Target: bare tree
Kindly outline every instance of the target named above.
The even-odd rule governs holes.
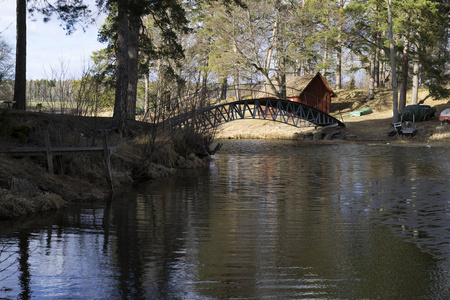
[[[12,53],[11,48],[6,42],[2,40],[0,35],[0,85],[5,81],[11,78],[14,64],[13,64],[11,56]]]
[[[214,30],[217,30],[216,34],[221,43],[230,46],[228,58],[239,62],[238,67],[249,72],[257,73],[261,76],[272,93],[283,97],[283,84],[285,86],[287,50],[292,41],[283,36],[288,31],[287,24],[289,23],[290,13],[285,4],[278,0],[261,2],[255,1],[248,1],[246,8],[236,7],[229,9],[223,7],[214,12]],[[228,22],[231,18],[232,22]],[[236,71],[235,81],[237,76]]]
[[[58,112],[62,114],[69,112],[76,107],[76,104],[73,92],[72,83],[74,78],[70,78],[68,72],[69,64],[62,59],[60,59],[58,67],[52,66],[50,68],[50,75],[46,75],[48,84],[43,87],[40,91],[39,95],[41,99],[45,102],[52,112]]]

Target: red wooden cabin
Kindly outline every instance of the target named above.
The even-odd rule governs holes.
[[[336,97],[336,95],[326,82],[322,75],[319,72],[314,75],[297,76],[289,77],[287,79],[287,99],[305,104],[320,110],[326,113],[330,113],[331,109],[331,98]]]
[[[319,73],[301,76],[290,76],[286,78],[286,98],[289,100],[299,102],[310,106],[320,110],[326,113],[330,113],[331,109],[331,98],[336,97],[336,95],[326,82],[322,75]],[[267,93],[268,87],[264,86],[259,90],[258,97],[272,97]]]

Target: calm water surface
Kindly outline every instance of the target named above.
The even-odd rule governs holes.
[[[111,205],[95,204],[80,206],[31,220],[0,223],[0,298],[129,299],[314,299],[450,299],[450,149],[350,145],[302,147],[293,142],[243,141],[224,141],[225,145],[216,156],[209,169],[184,174],[122,191],[116,195]]]

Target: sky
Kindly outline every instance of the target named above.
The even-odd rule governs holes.
[[[84,67],[89,64],[91,53],[107,46],[97,41],[97,35],[99,26],[103,23],[103,18],[88,27],[84,33],[79,25],[76,31],[68,36],[60,25],[60,21],[54,16],[49,23],[44,23],[39,14],[35,14],[38,21],[34,22],[31,18],[27,18],[27,80],[46,79],[51,79],[52,75],[52,69],[60,73],[63,65],[67,68],[67,79],[73,79],[80,78]],[[0,38],[10,46],[15,54],[16,26],[16,0],[0,0]],[[91,4],[95,1],[85,1]],[[90,5],[94,11],[94,6]]]

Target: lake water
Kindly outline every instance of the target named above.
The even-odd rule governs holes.
[[[206,170],[187,171],[177,176],[118,191],[110,206],[100,203],[81,205],[26,221],[0,222],[0,298],[123,299],[441,299],[450,299],[450,149],[351,145],[302,146],[293,141],[227,141]]]

